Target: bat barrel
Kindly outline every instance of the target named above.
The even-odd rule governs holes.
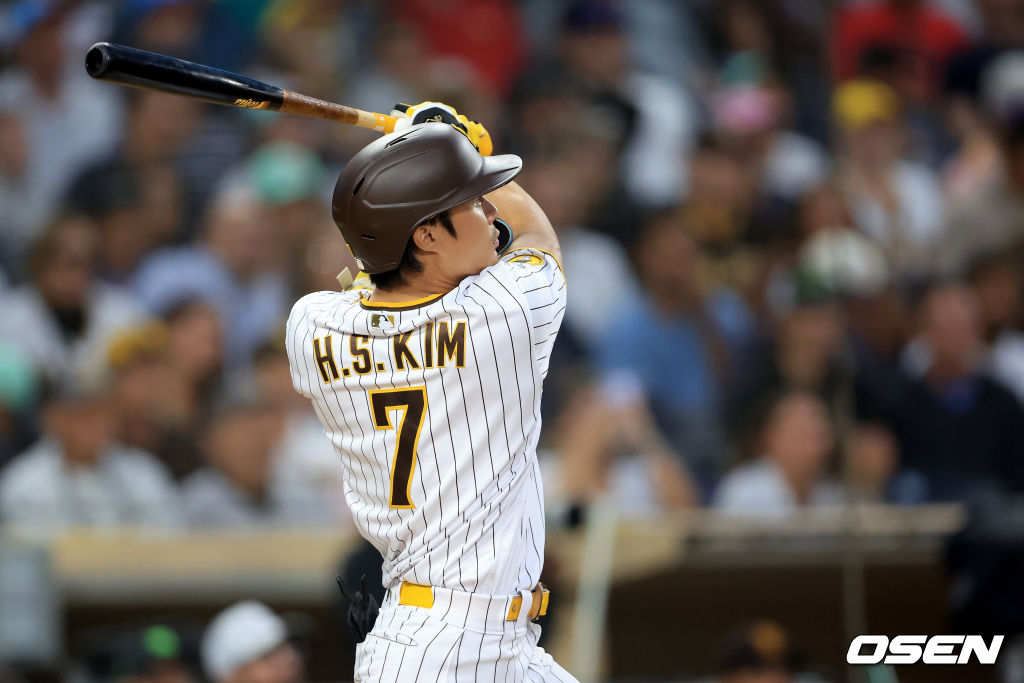
[[[109,53],[109,45],[104,43],[97,43],[88,50],[85,61],[87,73],[92,77],[98,79],[103,79],[108,71],[111,61]]]
[[[284,98],[280,88],[234,73],[167,56],[105,42],[93,45],[86,54],[85,63],[87,72],[94,78],[186,96],[214,103],[246,108],[278,110]]]

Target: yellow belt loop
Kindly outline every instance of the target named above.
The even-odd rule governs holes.
[[[512,600],[506,621],[514,621],[518,618],[522,605],[522,595],[517,595]]]
[[[407,582],[403,582],[400,588],[399,603],[403,605],[430,608],[433,606],[434,598],[431,586],[415,584]]]

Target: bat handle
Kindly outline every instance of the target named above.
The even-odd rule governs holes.
[[[392,116],[366,111],[329,102],[291,91],[283,90],[283,101],[278,111],[283,112],[316,117],[365,128],[385,134],[393,132],[397,120]]]

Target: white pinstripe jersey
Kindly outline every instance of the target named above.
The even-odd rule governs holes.
[[[548,360],[566,305],[566,283],[559,265],[550,254],[525,248],[505,255],[498,263],[463,281],[449,293],[403,304],[377,304],[366,301],[367,290],[313,293],[295,303],[287,324],[287,345],[294,387],[311,400],[323,426],[342,459],[346,498],[359,531],[382,553],[384,586],[393,587],[402,581],[498,595],[534,587],[543,564],[544,530],[543,496],[535,451],[541,426],[540,401]]]

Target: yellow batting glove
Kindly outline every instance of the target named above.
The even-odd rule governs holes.
[[[464,115],[458,113],[457,118],[461,124],[465,127],[464,133],[474,145],[482,156],[490,156],[493,151],[493,144],[490,135],[484,126],[480,122],[470,120]]]
[[[394,129],[399,130],[415,124],[430,122],[439,122],[449,124],[464,134],[470,141],[482,156],[489,156],[493,151],[493,144],[489,133],[481,123],[469,120],[466,116],[458,113],[454,108],[442,103],[430,101],[426,101],[415,105],[397,104],[391,114],[399,120]]]

